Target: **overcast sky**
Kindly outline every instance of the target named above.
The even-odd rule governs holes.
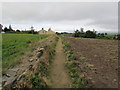
[[[55,31],[63,31],[72,32],[76,29],[80,29],[82,27],[86,30],[90,30],[94,29],[99,32],[104,32],[117,33],[118,31],[117,27],[118,19],[118,3],[116,2],[75,2],[43,2],[18,2],[4,2],[6,3],[2,3],[2,22],[4,26],[9,26],[10,23],[14,29],[21,29],[25,30],[26,29],[30,29],[30,27],[32,24],[37,31],[41,29],[43,26],[46,30],[50,27]]]

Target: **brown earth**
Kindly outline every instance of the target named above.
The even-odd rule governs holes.
[[[66,58],[64,54],[62,46],[62,42],[60,38],[56,47],[56,55],[54,59],[52,70],[51,75],[52,83],[51,87],[54,88],[70,88],[70,81],[68,76],[67,71],[65,67],[65,64]]]
[[[79,65],[78,66],[81,78],[82,77],[84,77],[88,79],[88,88],[117,88],[118,86],[118,41],[116,40],[109,40],[97,39],[79,38],[65,37],[65,38],[70,44],[73,51],[75,55],[75,60],[79,61]]]

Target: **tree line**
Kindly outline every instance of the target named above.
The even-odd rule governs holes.
[[[83,28],[82,27],[79,31],[78,29],[73,32],[73,33],[64,32],[58,33],[60,32],[56,32],[57,35],[72,36],[73,37],[86,38],[91,38],[104,39],[109,39],[120,40],[120,34],[114,35],[110,35],[106,33],[96,33],[98,32],[94,30],[96,29],[91,30],[87,30],[85,33]]]
[[[73,36],[75,37],[88,38],[98,38],[107,39],[111,39],[120,40],[120,35],[119,34],[117,35],[109,35],[106,33],[98,33],[97,35],[97,30],[96,32],[93,28],[93,31],[89,30],[88,29],[85,33],[83,30],[83,29],[79,30],[75,30]]]
[[[36,30],[35,32],[32,26],[30,30],[20,30],[16,29],[18,30],[13,30],[10,25],[9,28],[5,27],[2,31],[6,33],[16,33],[20,34],[18,33],[23,34],[21,33],[26,34],[38,34],[38,32]]]

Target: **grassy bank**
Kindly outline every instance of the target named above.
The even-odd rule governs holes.
[[[80,77],[79,73],[80,74],[78,70],[78,68],[79,62],[73,59],[75,58],[73,51],[72,52],[71,47],[67,41],[63,40],[63,45],[65,46],[63,46],[65,54],[66,54],[67,59],[66,64],[65,64],[68,69],[69,76],[71,80],[71,87],[74,88],[85,88],[87,84],[87,80],[85,78],[81,77]]]
[[[33,89],[44,88],[50,88],[49,84],[48,86],[48,81],[50,84],[51,75],[50,77],[51,70],[51,66],[53,59],[55,55],[56,50],[55,52],[55,50],[57,43],[59,39],[60,38],[56,37],[54,42],[50,45],[47,47],[46,52],[48,53],[46,53],[48,57],[46,57],[47,61],[43,60],[45,61],[40,61],[38,65],[38,69],[36,73],[31,77],[31,81],[32,87]]]
[[[19,58],[23,55],[28,51],[31,49],[30,45],[37,41],[42,39],[48,37],[48,35],[40,35],[26,34],[3,34],[2,37],[2,57],[3,63],[2,61],[3,65],[3,69],[6,68],[10,67],[11,65],[16,63],[18,59]]]

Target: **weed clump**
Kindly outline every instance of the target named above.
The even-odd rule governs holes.
[[[55,42],[52,46],[51,48],[50,46],[49,57],[48,55],[49,64],[53,63],[52,62],[53,57],[55,56],[55,52],[57,52],[55,50],[57,43],[59,39],[60,38],[56,37]]]
[[[43,83],[43,79],[42,81],[38,76],[34,75],[36,76],[32,76],[31,80],[32,84],[32,88],[35,89],[44,88],[48,87],[44,81]]]

